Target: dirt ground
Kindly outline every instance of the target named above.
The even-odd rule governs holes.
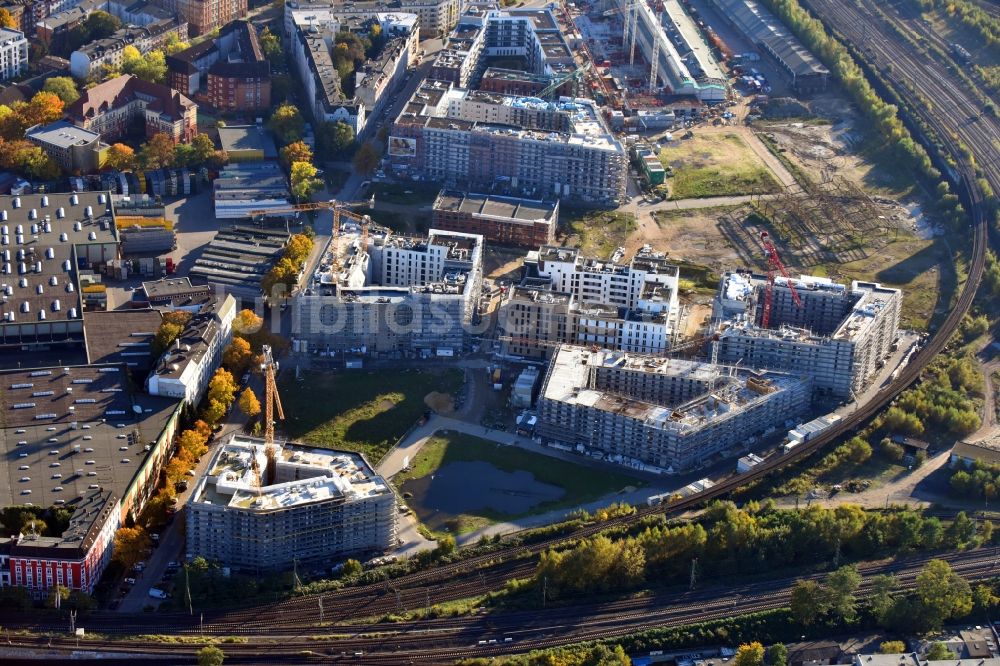
[[[426,395],[424,399],[425,404],[436,413],[446,415],[451,414],[454,410],[454,402],[453,397],[449,394],[434,391]]]
[[[626,252],[629,257],[645,244],[649,244],[658,250],[666,252],[669,256],[718,269],[738,268],[741,263],[740,255],[724,238],[719,228],[719,217],[734,206],[705,209],[694,209],[686,211],[659,211],[655,216],[656,226],[646,225],[644,233],[632,234],[626,245]]]

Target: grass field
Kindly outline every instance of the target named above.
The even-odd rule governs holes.
[[[538,504],[526,513],[513,515],[486,509],[451,516],[444,524],[454,533],[465,533],[496,522],[558,509],[578,506],[629,487],[638,487],[644,485],[640,480],[608,470],[586,467],[518,448],[500,445],[491,441],[459,433],[436,433],[422,448],[411,463],[410,471],[397,474],[392,481],[401,489],[407,481],[423,479],[434,474],[442,467],[453,462],[485,462],[504,472],[526,471],[532,474],[537,482],[560,487],[565,493],[557,500]],[[408,501],[419,516],[424,512],[415,498]]]
[[[426,410],[424,397],[433,390],[452,394],[462,386],[463,374],[457,370],[428,371],[409,370],[353,373],[303,373],[301,382],[292,378],[282,381],[279,390],[287,418],[278,426],[291,438],[324,448],[341,448],[364,453],[372,464],[376,463]]]
[[[562,240],[564,245],[580,248],[584,254],[607,259],[617,247],[625,245],[628,234],[636,229],[637,225],[633,215],[616,211],[584,211],[562,210],[561,233],[565,235]]]
[[[743,139],[735,133],[695,135],[690,138],[679,140],[661,151],[660,160],[664,168],[671,167],[675,174],[670,180],[671,199],[701,198],[705,197],[775,192],[780,189],[780,184],[761,159],[748,147]]]

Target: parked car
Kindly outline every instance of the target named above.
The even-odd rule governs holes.
[[[131,577],[129,577],[124,579],[124,582],[129,585],[135,585],[136,583],[136,579]]]
[[[152,598],[161,599],[166,599],[169,595],[164,591],[160,589],[156,588],[151,588],[148,592],[148,596]]]

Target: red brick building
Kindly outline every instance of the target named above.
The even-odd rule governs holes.
[[[434,202],[432,228],[482,235],[487,242],[536,249],[540,246],[553,243],[558,222],[559,201],[544,201],[502,196],[453,192],[442,190]]]
[[[176,142],[188,142],[197,132],[197,105],[186,96],[166,86],[148,82],[130,75],[124,75],[83,91],[79,99],[69,106],[66,112],[68,119],[76,125],[101,134],[105,142],[126,135],[131,123],[138,118],[143,119],[147,137],[164,132]]]

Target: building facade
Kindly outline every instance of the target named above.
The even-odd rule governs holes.
[[[71,173],[76,172],[86,174],[98,171],[103,164],[106,147],[102,144],[100,134],[76,126],[63,120],[43,126],[38,125],[28,129],[25,136],[28,140],[38,145],[64,169]]]
[[[28,68],[28,43],[23,32],[8,28],[0,28],[0,80],[8,80],[20,76]]]
[[[70,55],[70,73],[79,80],[84,80],[101,72],[104,67],[113,70],[120,70],[124,60],[124,53],[127,46],[132,46],[143,54],[160,47],[172,36],[184,40],[187,34],[187,25],[169,17],[144,26],[130,25],[119,30],[107,38],[96,40],[82,46]]]
[[[257,571],[292,568],[293,563],[320,563],[328,565],[338,557],[370,551],[383,551],[395,546],[397,530],[396,496],[386,481],[357,453],[279,443],[267,447],[264,440],[234,436],[218,450],[209,465],[209,472],[199,481],[186,506],[187,558],[204,557],[234,568]]]
[[[430,39],[443,37],[457,24],[464,3],[460,0],[401,0],[401,8],[405,11],[419,15],[419,26],[420,39]]]
[[[69,120],[77,126],[97,133],[106,139],[118,138],[127,134],[130,124],[138,118],[144,122],[147,138],[159,133],[165,133],[176,142],[188,142],[197,132],[197,105],[184,95],[165,86],[145,81],[131,75],[124,75],[100,84],[84,91],[80,98],[68,107],[66,113]]]
[[[646,466],[654,471],[672,473],[692,470],[728,449],[749,447],[756,436],[809,409],[811,388],[809,377],[769,372],[752,372],[688,361],[629,354],[566,345],[559,348],[551,361],[539,397],[539,434],[545,438],[574,445],[618,463]]]
[[[499,188],[512,195],[540,198],[554,197],[592,203],[608,204],[624,201],[628,169],[627,156],[622,145],[606,126],[598,108],[592,100],[566,98],[554,103],[539,100],[457,89],[447,82],[426,80],[419,86],[394,123],[390,134],[388,154],[394,172],[443,183],[445,187],[469,190]]]
[[[441,190],[433,205],[433,226],[440,229],[482,235],[487,242],[503,245],[533,248],[554,243],[558,219],[559,204],[557,200],[547,201],[456,192]]]
[[[804,276],[794,279],[779,278],[774,286],[769,328],[761,327],[766,277],[731,272],[723,277],[714,305],[713,317],[719,326],[719,338],[716,342],[719,361],[734,363],[741,362],[746,367],[807,371],[812,374],[816,391],[842,399],[848,399],[864,390],[878,371],[897,339],[902,294],[898,289],[886,288],[877,283],[855,281],[848,287],[825,278]],[[788,282],[794,286],[801,304],[795,304]]]
[[[230,22],[247,16],[248,6],[247,0],[157,0],[157,4],[167,10],[177,14],[187,23],[190,36],[199,36],[219,28]]]
[[[227,294],[217,301],[203,306],[192,317],[181,334],[170,348],[164,352],[147,378],[146,387],[150,394],[180,399],[190,406],[197,405],[205,393],[212,376],[221,364],[223,352],[232,340],[232,324],[236,314],[236,299],[231,295]]]

